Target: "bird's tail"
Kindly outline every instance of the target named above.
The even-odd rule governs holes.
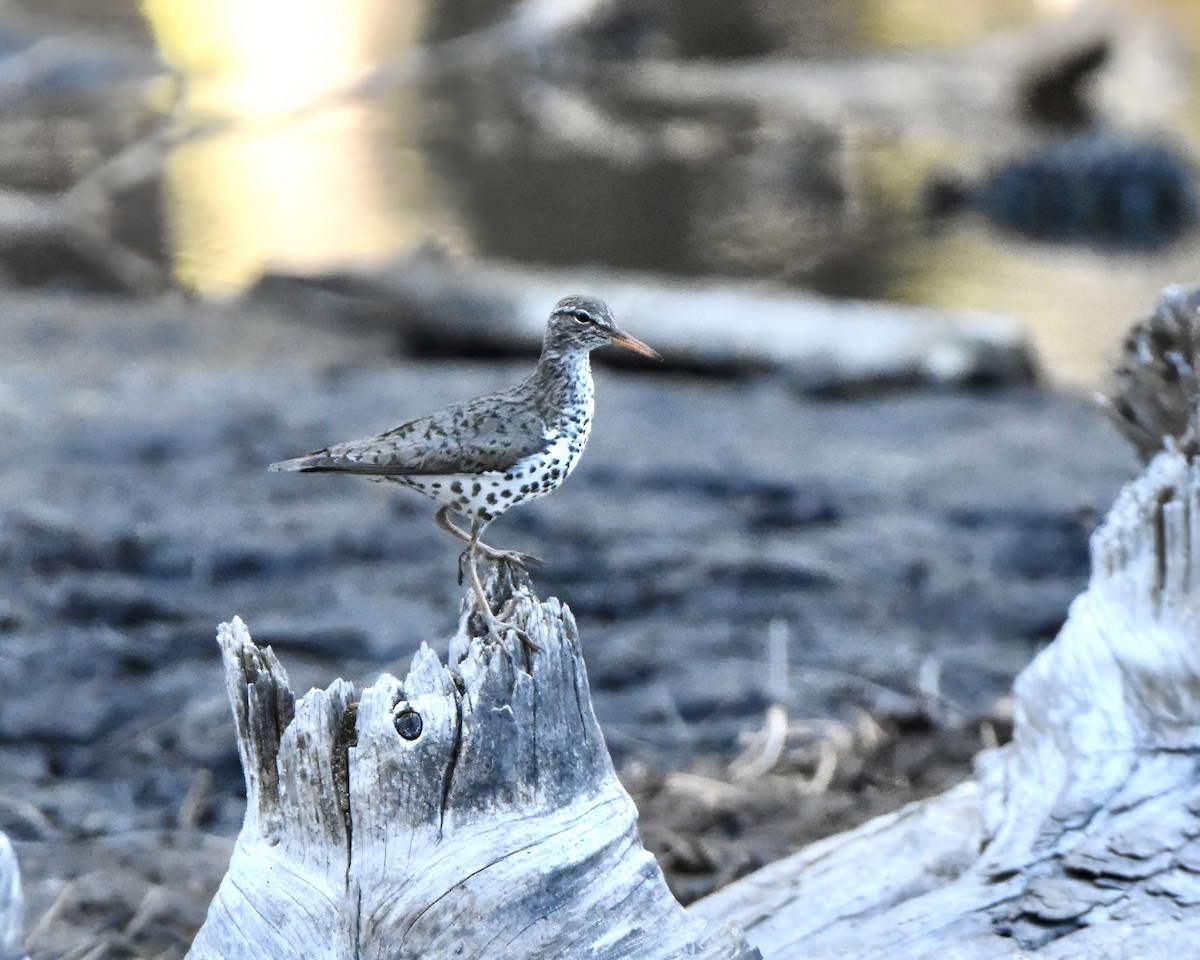
[[[291,459],[270,464],[268,469],[275,472],[333,472],[359,474],[371,476],[394,476],[401,472],[393,465],[358,461],[348,456],[336,454],[327,449],[298,458]]]
[[[311,455],[303,457],[295,458],[269,464],[268,470],[275,472],[309,472],[321,469],[323,461],[327,462],[328,458],[322,455]]]

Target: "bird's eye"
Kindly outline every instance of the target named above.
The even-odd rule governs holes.
[[[592,323],[593,319],[591,315],[583,311],[576,311],[572,313],[573,318],[578,322],[583,324]]]

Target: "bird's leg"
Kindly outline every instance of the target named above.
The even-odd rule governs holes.
[[[454,536],[465,544],[470,544],[472,540],[472,536],[452,522],[449,515],[451,507],[444,505],[438,508],[434,515],[435,522],[440,528]]]
[[[472,525],[472,531],[467,548],[460,557],[460,573],[465,569],[480,612],[488,624],[489,633],[498,638],[503,635],[503,630],[512,629],[529,649],[540,652],[541,648],[532,640],[524,629],[505,621],[502,616],[497,616],[491,609],[490,603],[479,577],[475,562],[475,556],[479,544],[478,537],[484,525],[476,521]],[[505,607],[505,615],[511,614],[511,604]]]
[[[440,506],[434,515],[435,523],[442,529],[469,546],[474,543],[475,552],[491,563],[508,562],[523,567],[543,564],[543,560],[536,556],[515,551],[498,550],[477,539],[483,528],[473,534],[467,532],[450,520],[450,506]],[[459,584],[462,582],[460,569]]]

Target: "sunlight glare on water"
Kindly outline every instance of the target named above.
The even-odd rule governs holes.
[[[421,162],[416,150],[387,147],[410,127],[411,105],[399,91],[384,111],[371,104],[338,99],[379,56],[399,54],[416,42],[421,4],[369,0],[147,0],[142,4],[164,58],[186,77],[178,122],[208,125],[206,132],[183,143],[167,162],[166,183],[177,277],[188,286],[210,295],[235,295],[272,267],[310,272],[383,256],[421,238],[420,215],[426,206]]]

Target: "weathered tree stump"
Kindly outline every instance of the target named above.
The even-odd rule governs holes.
[[[489,591],[513,600],[513,619],[542,650],[528,655],[513,631],[498,642],[479,635],[468,612],[445,665],[423,645],[403,682],[386,674],[359,695],[343,680],[296,700],[272,651],[255,647],[240,619],[221,626],[219,636],[248,790],[247,814],[226,876],[188,956],[195,960],[254,958],[313,960],[318,957],[407,958],[752,958],[759,955],[725,925],[691,918],[670,896],[659,868],[637,839],[635,806],[616,778],[591,705],[576,626],[569,610],[554,600],[539,603],[524,585],[505,578],[489,582]]]
[[[10,843],[4,834],[0,832],[0,960],[22,960],[24,954],[21,947],[22,941],[22,898],[17,861]]]

